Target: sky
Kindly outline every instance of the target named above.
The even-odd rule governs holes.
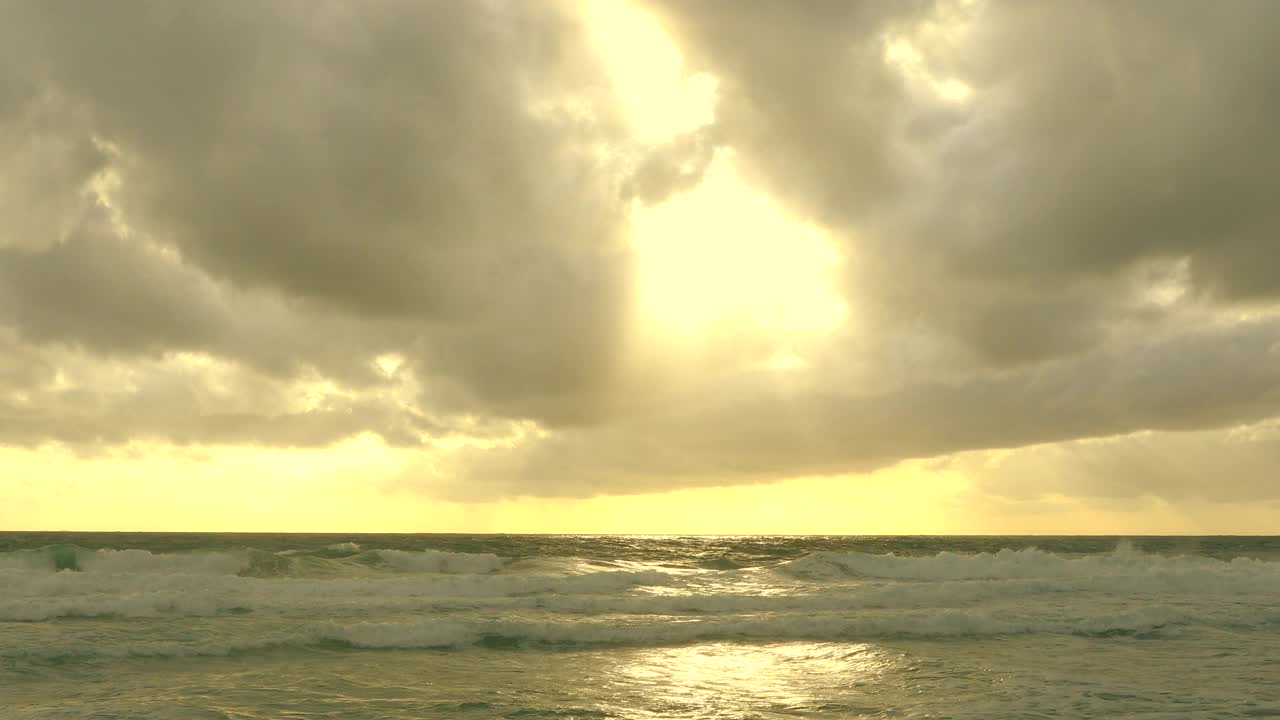
[[[386,0],[86,1],[0,0],[0,529],[399,532],[1269,534],[1280,528],[1280,108],[1271,71],[1280,65],[1280,4],[1269,0],[1000,1],[996,0]]]

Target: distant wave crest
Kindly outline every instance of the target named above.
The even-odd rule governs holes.
[[[256,577],[322,576],[362,575],[379,569],[403,573],[480,574],[499,571],[508,561],[494,554],[434,551],[378,550],[363,551],[356,543],[340,543],[309,552],[285,551],[275,553],[256,549],[156,553],[140,549],[91,549],[70,545],[58,545],[0,553],[0,570],[45,571],[49,572],[68,571],[110,574],[242,575]]]
[[[553,622],[422,619],[397,622],[315,622],[302,624],[290,630],[250,638],[152,642],[141,641],[110,645],[62,642],[25,650],[23,656],[45,658],[226,655],[333,645],[365,649],[463,649],[471,646],[510,647],[656,646],[703,641],[869,641],[891,639],[933,639],[1006,636],[1037,633],[1100,637],[1127,636],[1142,637],[1196,621],[1187,610],[1162,604],[1114,612],[1072,617],[1031,619],[1001,616],[994,612],[975,610],[952,610],[941,612],[882,612],[854,616],[822,615],[741,617],[680,622],[656,621],[618,623],[597,621]],[[1234,617],[1235,625],[1266,625],[1271,617]],[[0,657],[11,656],[10,652],[0,649]]]
[[[863,553],[817,552],[776,566],[779,572],[801,579],[823,581],[865,579],[936,581],[980,580],[1042,580],[1065,581],[1068,588],[1079,588],[1083,582],[1097,584],[1099,588],[1140,589],[1145,584],[1160,590],[1217,590],[1280,589],[1280,563],[1244,558],[1227,561],[1199,556],[1165,556],[1142,553],[1122,545],[1115,552],[1072,557],[1045,552],[1034,548],[968,555],[946,552],[924,556],[879,555]]]

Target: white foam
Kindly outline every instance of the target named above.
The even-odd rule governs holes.
[[[362,576],[379,569],[404,573],[481,574],[496,572],[506,564],[506,559],[493,554],[424,551],[379,550],[362,553],[357,543],[339,543],[324,548],[340,557],[333,558],[313,557],[295,550],[276,553],[252,549],[179,553],[155,553],[140,549],[104,549],[94,550],[65,546],[0,553],[0,569],[54,572],[63,568],[93,573],[120,574],[141,573],[153,574],[228,575],[244,574],[264,577],[303,575],[341,575]]]
[[[206,552],[173,554],[157,554],[144,550],[132,549],[120,550],[100,549],[93,551],[78,551],[77,558],[79,568],[85,572],[100,573],[151,573],[213,575],[233,575],[247,569],[251,563],[247,553]]]
[[[62,617],[94,617],[111,616],[137,618],[169,615],[184,616],[208,616],[240,607],[237,602],[229,598],[193,592],[161,591],[122,595],[100,594],[88,594],[49,598],[22,598],[0,601],[0,620],[15,621],[39,621]]]
[[[1135,588],[1147,581],[1156,588],[1193,590],[1202,589],[1280,589],[1280,563],[1243,558],[1224,561],[1203,557],[1151,555],[1124,549],[1111,553],[1078,557],[1061,556],[1035,549],[1015,550],[1004,549],[998,552],[967,555],[945,552],[929,556],[904,556],[855,553],[818,552],[777,566],[779,571],[791,576],[813,580],[835,580],[851,578],[876,578],[900,580],[983,580],[1040,579],[1100,582],[1104,585],[1118,578],[1129,581],[1120,583]]]
[[[1158,605],[1115,612],[1056,618],[1010,617],[1000,611],[962,610],[863,613],[858,615],[810,614],[629,622],[616,620],[567,622],[419,620],[407,622],[367,623],[344,626],[331,623],[310,626],[307,631],[315,637],[346,642],[361,648],[459,647],[485,641],[521,644],[581,645],[660,645],[707,640],[869,640],[891,638],[940,638],[966,636],[980,637],[1040,633],[1080,635],[1138,635],[1197,620],[1194,614],[1184,609]],[[1232,623],[1263,625],[1270,619],[1256,615],[1232,617]]]
[[[309,626],[305,634],[320,642],[328,640],[344,642],[356,647],[371,648],[423,648],[456,647],[473,644],[480,639],[475,631],[464,624],[446,621],[420,621],[409,623],[387,623],[365,622],[345,626],[331,622]]]
[[[66,569],[97,573],[167,573],[190,574],[235,574],[246,569],[251,561],[247,552],[154,553],[139,549],[114,550],[110,549],[91,550],[70,546],[46,548],[0,553],[0,570],[8,569],[51,572]]]
[[[330,621],[304,623],[289,629],[238,637],[194,638],[188,641],[152,641],[113,643],[74,641],[25,647],[0,647],[0,657],[121,656],[184,656],[217,655],[272,648],[305,647],[336,642],[369,649],[462,648],[478,644],[497,644],[503,646],[657,646],[704,641],[869,641],[889,639],[940,639],[964,637],[996,637],[1038,633],[1089,636],[1146,635],[1197,621],[1187,609],[1157,605],[1114,612],[1055,618],[1010,617],[998,611],[962,610],[915,612],[893,611],[847,615],[774,615],[680,620],[543,622],[523,620],[463,620],[428,618],[407,621],[342,623]],[[1271,619],[1258,614],[1232,618],[1235,627],[1265,625]]]
[[[19,550],[0,553],[0,570],[51,571],[57,569],[52,553],[42,550]]]
[[[407,551],[383,549],[375,552],[383,561],[402,572],[473,574],[489,573],[501,569],[506,560],[494,554],[455,553],[430,550],[418,551]]]
[[[58,572],[0,569],[0,620],[42,620],[73,616],[108,616],[203,615],[234,609],[323,614],[356,606],[366,610],[415,610],[466,604],[473,607],[502,603],[506,597],[521,596],[524,603],[532,596],[566,597],[578,594],[614,594],[672,581],[661,573],[601,572],[569,576],[535,575],[407,573],[402,575],[328,578],[254,577],[226,574]]]
[[[399,558],[414,571],[390,573],[358,563],[312,559],[334,573],[322,577],[233,571],[248,562],[233,554],[155,555],[141,551],[85,552],[87,572],[32,570],[30,558],[0,571],[0,619],[32,621],[72,616],[201,616],[229,610],[266,611],[322,617],[356,607],[369,611],[447,612],[457,608],[502,613],[523,611],[585,616],[656,615],[715,615],[769,613],[830,613],[859,610],[987,607],[1029,604],[1026,598],[1091,596],[1183,598],[1180,602],[1213,603],[1225,596],[1267,598],[1280,591],[1280,564],[1244,559],[1229,561],[1151,556],[1066,558],[1033,551],[964,556],[905,557],[820,553],[785,564],[781,574],[739,571],[681,574],[655,570],[586,572],[583,564],[564,567],[570,574],[504,571],[500,557],[456,554],[406,553]],[[868,573],[897,576],[907,580],[868,577]],[[977,579],[926,579],[938,575]],[[267,560],[295,561],[265,553]],[[814,575],[830,579],[813,583]]]

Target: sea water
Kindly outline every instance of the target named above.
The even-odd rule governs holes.
[[[1280,716],[1280,538],[916,537],[710,537],[0,533],[0,718],[172,719],[437,718],[1219,718]]]

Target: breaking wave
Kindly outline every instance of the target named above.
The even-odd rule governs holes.
[[[1123,545],[1114,552],[1074,557],[1059,555],[1032,548],[966,555],[948,552],[927,556],[905,556],[858,553],[817,552],[779,565],[777,571],[798,578],[823,581],[857,579],[878,579],[924,581],[990,580],[1024,580],[1065,581],[1065,587],[1071,589],[1094,584],[1100,588],[1207,591],[1280,589],[1280,563],[1249,558],[1236,558],[1228,561],[1196,556],[1166,556],[1141,553]]]
[[[1041,634],[1093,637],[1151,637],[1193,624],[1206,624],[1206,619],[1184,608],[1155,605],[1127,610],[1070,617],[1045,618],[1009,617],[991,611],[965,610],[866,613],[853,616],[827,615],[746,616],[690,620],[541,622],[517,620],[457,620],[430,618],[391,622],[307,622],[284,631],[250,637],[169,641],[139,641],[114,644],[87,642],[59,642],[22,650],[21,658],[63,659],[79,657],[170,657],[222,655],[331,646],[358,649],[421,649],[458,650],[473,646],[505,648],[613,646],[649,647],[708,641],[770,642],[775,641],[866,641],[904,639],[976,638]],[[1274,617],[1256,614],[1210,619],[1214,622],[1229,622],[1232,627],[1256,627],[1276,622]],[[14,650],[0,648],[0,658],[20,656]]]
[[[1063,619],[1012,619],[977,610],[951,610],[939,612],[889,612],[861,614],[853,617],[833,615],[791,615],[663,622],[541,622],[497,621],[468,623],[433,619],[394,623],[316,624],[305,629],[312,639],[343,642],[359,648],[454,648],[470,645],[512,646],[535,645],[609,645],[650,646],[713,640],[817,641],[1000,636],[1041,633],[1093,636],[1142,635],[1169,627],[1203,620],[1184,610],[1166,606],[1152,606],[1134,610]],[[1248,624],[1267,623],[1266,617],[1243,620]]]
[[[464,607],[535,607],[543,596],[558,601],[578,595],[610,597],[638,588],[671,585],[672,577],[656,572],[611,571],[569,575],[483,574],[479,575],[427,573],[322,579],[310,578],[260,578],[241,575],[55,573],[0,570],[0,621],[41,621],[64,617],[108,617],[205,616],[228,612],[244,613],[264,610],[323,614],[358,607],[365,611],[422,611]]]
[[[476,574],[493,572],[502,568],[506,561],[494,554],[455,553],[428,550],[422,551],[376,550],[377,555],[385,562],[398,570],[409,572],[448,573],[467,573]]]
[[[161,553],[138,549],[89,549],[71,545],[58,545],[41,548],[0,553],[0,570],[49,571],[76,571],[88,573],[122,574],[244,575],[258,577],[361,575],[379,569],[405,573],[468,574],[495,572],[506,564],[506,559],[487,553],[460,553],[429,550],[415,551],[381,549],[364,551],[356,543],[340,543],[309,552],[285,551],[275,553],[254,549]]]
[[[504,647],[646,646],[707,641],[813,641],[1055,634],[1095,637],[1168,635],[1194,627],[1249,628],[1280,627],[1273,599],[1280,590],[1280,563],[1253,559],[1149,555],[1124,547],[1109,553],[1073,556],[1030,549],[971,554],[883,555],[849,552],[817,552],[767,566],[691,569],[627,561],[607,562],[566,557],[529,557],[513,561],[496,554],[368,548],[347,542],[302,554],[248,549],[162,553],[138,549],[92,550],[66,544],[0,554],[0,622],[14,623],[29,639],[0,650],[31,658],[220,655],[311,647],[358,649]],[[94,626],[110,626],[111,618],[161,620],[129,624],[106,640],[92,634]],[[43,623],[60,623],[60,642],[49,644]],[[163,640],[144,640],[137,628],[165,628]],[[93,622],[60,622],[65,618],[98,619]]]
[[[338,571],[300,575],[273,568],[270,563],[299,561],[270,554],[153,555],[142,551],[100,551],[83,554],[80,572],[37,570],[0,565],[0,621],[42,621],[65,617],[108,617],[205,616],[266,611],[324,616],[358,607],[367,612],[447,613],[463,610],[497,613],[530,612],[580,616],[700,616],[773,613],[833,613],[889,609],[952,609],[1023,603],[1034,597],[1084,595],[1121,597],[1159,595],[1169,597],[1271,596],[1280,591],[1280,563],[1246,559],[1173,558],[1127,553],[1069,558],[1032,550],[967,556],[944,554],[919,557],[816,553],[763,570],[602,569],[590,563],[509,563],[496,555],[378,550],[358,553]],[[313,558],[306,562],[333,563]]]

